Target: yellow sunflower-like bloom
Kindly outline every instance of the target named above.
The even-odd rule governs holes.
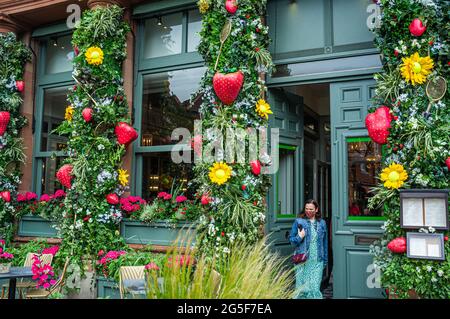
[[[209,177],[211,181],[212,182],[221,185],[228,181],[228,180],[231,176],[232,170],[227,164],[222,162],[218,163],[217,162],[213,164],[213,166],[208,170],[210,170]]]
[[[73,118],[74,108],[70,105],[66,108],[65,113],[65,120],[70,121],[68,122],[72,121]]]
[[[424,57],[420,57],[417,52],[410,56],[411,57],[402,58],[403,63],[400,69],[403,77],[407,82],[411,82],[412,85],[421,84],[425,82],[428,76],[431,72],[434,66],[433,60],[428,56]]]
[[[401,187],[407,179],[408,175],[404,168],[401,164],[393,163],[387,167],[382,171],[381,175],[381,179],[384,183],[384,187],[388,188],[389,189],[397,189]]]
[[[258,114],[262,117],[266,119],[268,119],[268,115],[273,113],[270,108],[270,106],[265,100],[261,99],[257,102],[256,106],[256,110]]]
[[[201,14],[205,14],[209,8],[210,6],[209,0],[199,0],[197,3],[197,4],[199,8],[199,10]]]
[[[86,60],[89,64],[94,65],[99,65],[103,63],[104,55],[104,54],[101,48],[97,47],[90,47],[86,52],[85,54]]]
[[[122,169],[118,169],[118,175],[119,182],[122,186],[126,186],[128,183],[128,179],[129,175],[126,170]]]

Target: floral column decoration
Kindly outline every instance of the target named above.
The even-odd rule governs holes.
[[[203,17],[202,40],[198,48],[203,57],[208,69],[202,80],[200,92],[204,98],[200,109],[202,124],[202,135],[193,137],[194,149],[198,155],[199,147],[213,144],[217,137],[211,129],[216,129],[221,132],[225,142],[227,129],[258,129],[267,127],[269,116],[272,112],[270,106],[264,99],[265,84],[260,76],[261,72],[268,72],[273,66],[270,54],[267,49],[269,44],[268,27],[263,24],[266,7],[266,0],[199,0],[198,5]],[[266,206],[265,197],[270,184],[270,176],[262,174],[262,167],[270,165],[270,158],[266,153],[250,161],[246,156],[245,163],[228,161],[222,151],[217,151],[213,162],[196,162],[195,169],[198,195],[204,208],[204,214],[200,217],[197,242],[200,251],[214,257],[225,258],[229,253],[231,244],[237,239],[252,245],[261,237],[265,220]]]
[[[375,29],[375,42],[381,53],[384,72],[376,75],[377,85],[376,93],[377,109],[366,118],[366,124],[370,137],[377,143],[385,145],[385,155],[383,161],[383,169],[380,173],[380,184],[375,190],[375,195],[370,202],[371,208],[384,206],[384,215],[386,219],[383,228],[385,232],[381,242],[371,248],[375,256],[375,264],[380,268],[382,285],[398,297],[405,298],[414,295],[424,298],[450,298],[450,244],[446,240],[445,247],[446,262],[411,259],[406,257],[406,231],[400,227],[400,207],[399,188],[450,189],[450,175],[448,162],[450,157],[450,100],[447,88],[450,71],[449,33],[450,23],[446,1],[381,0],[377,2],[382,10],[380,28]],[[427,232],[436,232],[432,227],[420,231]]]
[[[63,240],[62,249],[65,253],[73,255],[73,262],[80,263],[81,257],[88,257],[93,260],[99,250],[111,250],[123,248],[125,244],[119,233],[119,224],[122,218],[119,202],[122,195],[127,191],[129,173],[122,168],[122,159],[128,147],[137,137],[137,131],[131,126],[128,114],[128,104],[124,93],[122,73],[122,64],[126,56],[126,39],[130,28],[123,20],[123,10],[117,6],[108,6],[86,11],[79,25],[74,33],[72,42],[75,52],[73,78],[76,84],[70,89],[64,122],[57,129],[58,133],[69,137],[67,148],[68,157],[57,173],[57,178],[67,190],[62,222],[59,226]]]
[[[31,60],[31,51],[20,41],[18,41],[14,33],[0,33],[0,54],[1,58],[0,69],[0,236],[10,241],[14,235],[15,209],[17,205],[17,196],[18,186],[21,181],[20,163],[24,163],[25,157],[23,146],[23,139],[19,137],[21,129],[27,124],[27,120],[20,112],[20,108],[22,104],[22,93],[24,89],[23,73],[25,64]]]

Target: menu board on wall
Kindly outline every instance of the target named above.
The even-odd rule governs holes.
[[[440,260],[445,260],[444,249],[444,239],[443,234],[416,233],[415,233],[407,233],[407,258],[421,259]]]

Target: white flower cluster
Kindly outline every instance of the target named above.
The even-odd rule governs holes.
[[[122,215],[121,211],[113,207],[111,207],[110,211],[104,214],[100,214],[97,218],[97,221],[101,223],[109,223],[111,222],[115,224],[119,224],[122,220]],[[90,219],[90,223],[92,220],[93,219]]]

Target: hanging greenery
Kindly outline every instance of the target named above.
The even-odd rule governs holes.
[[[381,270],[382,285],[399,298],[407,298],[414,295],[424,298],[450,298],[450,243],[445,241],[445,262],[407,258],[405,244],[406,231],[400,227],[400,207],[399,188],[418,189],[450,189],[450,167],[446,163],[450,157],[450,104],[449,91],[445,92],[450,73],[450,48],[448,34],[450,29],[449,6],[448,1],[400,0],[382,0],[377,2],[382,8],[381,27],[375,30],[376,43],[382,55],[384,73],[376,76],[378,82],[377,95],[378,109],[387,108],[387,115],[377,118],[373,114],[366,122],[370,136],[375,139],[383,137],[377,142],[387,144],[379,186],[375,190],[375,195],[370,202],[370,208],[384,205],[384,213],[386,221],[383,227],[385,231],[382,241],[371,248],[375,256],[375,263]],[[424,232],[436,232],[432,227],[420,230]],[[447,230],[443,236],[449,236]]]
[[[208,69],[202,80],[201,87],[198,93],[202,95],[203,101],[200,109],[202,124],[202,136],[194,136],[194,150],[199,153],[197,146],[203,145],[204,151],[218,139],[212,128],[218,130],[225,140],[227,129],[258,129],[267,127],[268,117],[272,112],[269,105],[264,100],[265,83],[260,77],[260,72],[269,72],[273,66],[271,58],[267,49],[269,44],[268,27],[263,24],[267,1],[255,0],[201,0],[197,3],[203,16],[202,39],[197,51],[202,54]],[[244,164],[237,161],[226,162],[227,148],[224,152],[216,151],[214,162],[197,162],[195,166],[197,193],[205,210],[199,221],[197,243],[199,251],[211,256],[223,258],[229,254],[231,245],[238,240],[250,245],[256,243],[261,236],[265,218],[266,206],[265,199],[270,183],[270,177],[261,173],[262,167],[270,165],[270,156],[264,154],[251,162],[246,158]],[[245,144],[248,151],[248,139]]]
[[[95,260],[98,251],[119,250],[126,246],[119,232],[119,224],[122,219],[122,213],[120,207],[120,198],[128,189],[128,172],[122,168],[122,158],[125,154],[127,146],[137,138],[137,133],[131,125],[128,113],[128,106],[123,87],[122,64],[126,56],[126,39],[130,28],[123,20],[123,11],[118,5],[86,11],[73,36],[72,42],[75,52],[73,77],[77,85],[70,89],[68,100],[70,104],[66,110],[65,121],[56,129],[59,134],[68,136],[67,152],[68,156],[63,165],[58,171],[57,178],[66,189],[67,194],[64,203],[63,217],[58,226],[60,235],[63,239],[61,253],[72,256],[72,262],[81,265],[81,259]]]
[[[8,244],[13,237],[15,229],[15,224],[18,187],[21,181],[20,163],[25,163],[25,157],[23,143],[23,139],[19,137],[20,131],[27,123],[27,119],[21,114],[20,109],[23,101],[21,95],[24,89],[23,75],[25,64],[31,60],[31,51],[20,41],[18,41],[14,33],[0,33],[0,54],[1,58],[0,69],[0,238],[5,238]]]

